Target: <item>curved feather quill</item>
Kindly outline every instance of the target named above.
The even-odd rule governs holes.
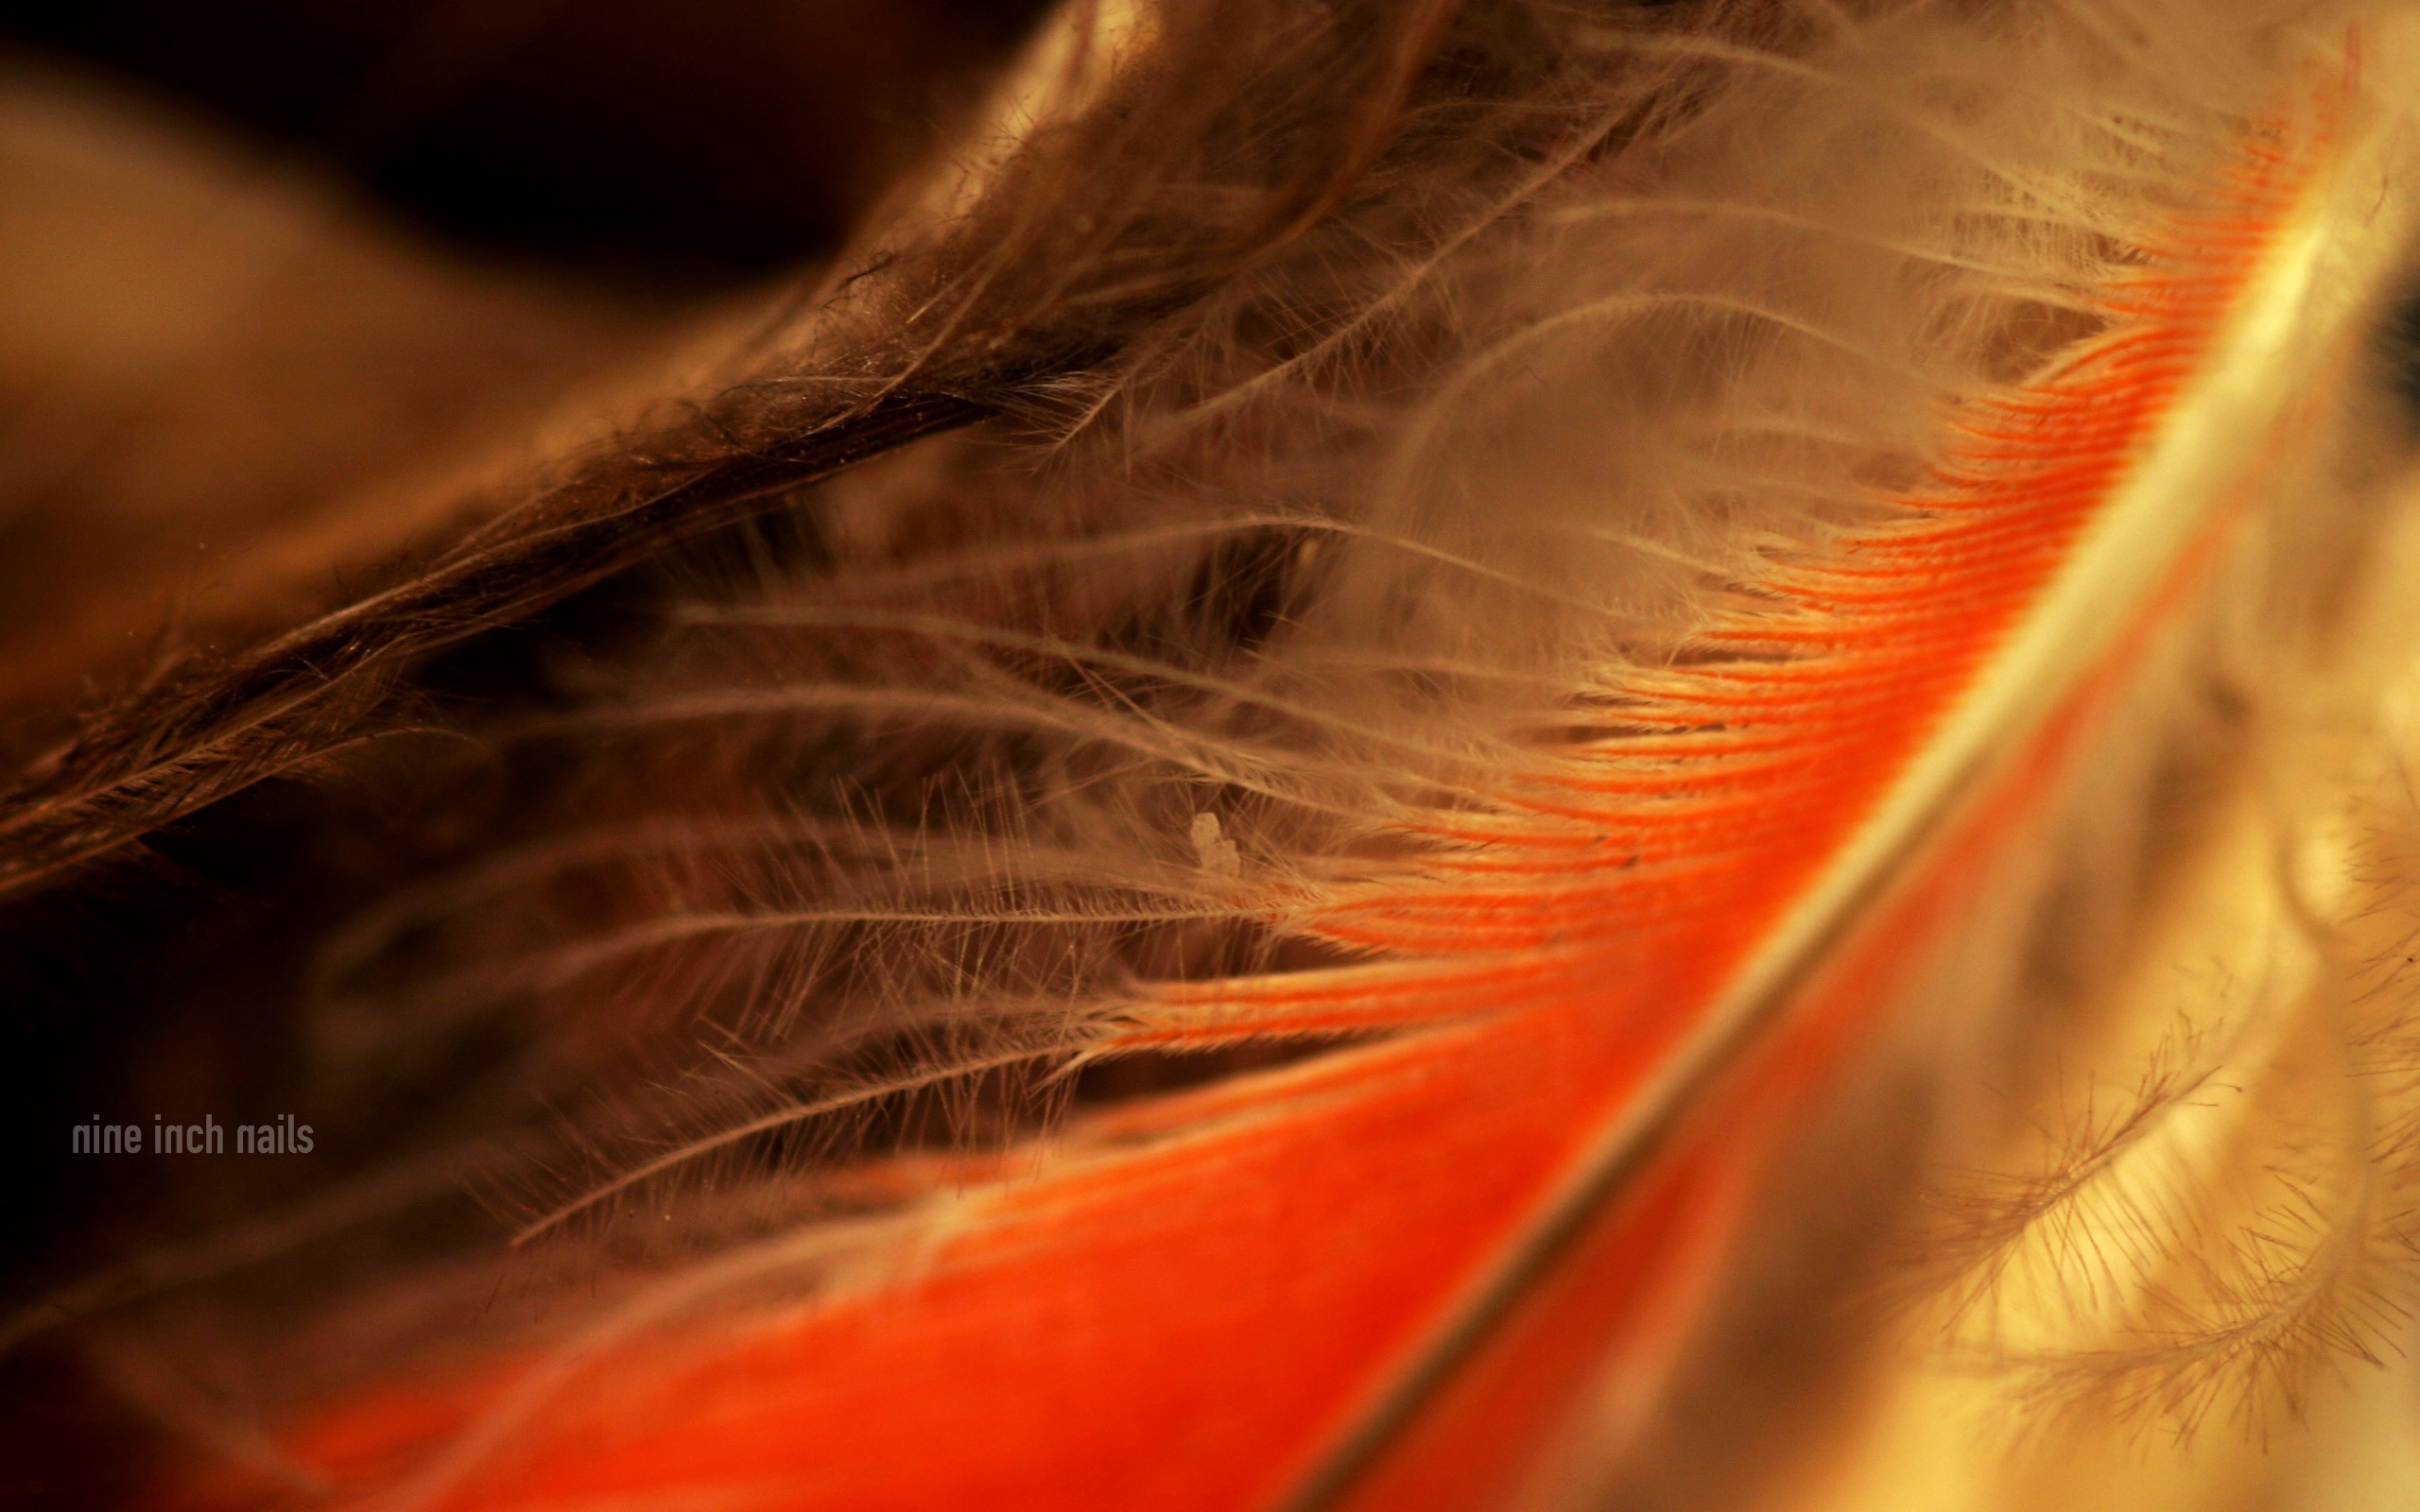
[[[276,1455],[343,1503],[400,1509],[595,1505],[1460,1508],[1542,1494],[1608,1400],[1653,1400],[1706,1331],[1792,1142],[1820,1125],[1854,1051],[1873,1044],[1985,905],[1996,868],[2041,830],[2179,627],[2198,624],[2316,389],[2342,386],[2407,230],[2378,191],[2395,139],[2347,60],[2304,48],[2258,80],[2272,115],[2200,114],[2233,133],[2180,183],[2181,153],[2113,152],[2172,203],[2140,203],[2066,314],[2082,332],[2009,381],[1961,392],[1919,375],[1939,438],[1902,475],[1729,551],[1681,610],[1638,592],[1639,619],[1695,618],[1656,658],[1609,651],[1613,594],[1525,575],[1536,561],[1424,517],[1261,507],[1297,563],[1321,532],[1551,600],[1544,656],[1507,655],[1471,678],[1554,684],[1433,731],[1380,696],[1320,703],[1277,672],[1201,665],[1145,644],[1069,631],[1049,589],[927,600],[914,562],[811,596],[698,606],[683,624],[697,632],[881,639],[888,680],[865,680],[840,650],[799,654],[833,676],[507,732],[510,739],[609,741],[600,729],[804,712],[854,725],[953,720],[1115,754],[1048,768],[1061,786],[1001,828],[889,840],[873,821],[745,832],[843,875],[829,899],[785,874],[784,907],[666,911],[563,950],[439,980],[385,1022],[365,1007],[332,1054],[375,1062],[442,1016],[567,989],[649,953],[754,934],[853,930],[884,981],[886,928],[929,951],[917,971],[976,986],[918,1020],[909,1064],[692,1140],[544,1214],[525,1237],[661,1191],[702,1155],[929,1087],[1041,1064],[1067,1079],[1147,1057],[1241,1060],[1203,1085],[1084,1106],[1048,1136],[840,1163],[814,1177],[821,1221],[771,1224],[631,1288],[553,1342],[427,1365],[284,1427]],[[1473,352],[1388,432],[1407,475],[1445,447],[1459,403],[1536,337],[1678,306],[1816,347],[1850,347],[1812,315],[1755,301],[1756,273],[1573,298]],[[1160,817],[1159,794],[1080,806],[1150,762],[1321,818],[1231,834],[1210,803],[1186,830],[1198,868],[1095,841],[1113,820]],[[1793,53],[1681,29],[1625,35],[1620,51],[1675,59],[1669,159],[1724,118],[1684,87],[1703,65],[1804,78],[1885,32],[1839,16],[1841,42]],[[1207,970],[1197,939],[1167,971],[1051,973],[1064,932],[1205,921],[1277,939],[1261,970]],[[1121,416],[1139,452],[1230,421],[1248,444],[1261,420],[1224,375]],[[432,895],[471,900],[669,838],[666,828],[510,855]],[[1601,182],[1558,205],[1547,191],[1608,157],[1608,129],[1540,150],[1524,214],[1606,215]],[[427,918],[406,897],[334,943],[320,973],[333,996]],[[1072,571],[1084,553],[1238,533],[1216,514],[1036,545],[1039,571]],[[1787,361],[1720,323],[1704,326],[1722,445],[1753,360]],[[1330,591],[1376,620],[1405,579],[1345,569]],[[2192,94],[2194,81],[2157,77],[2131,103],[2148,116]],[[1443,686],[1472,669],[1414,645],[1401,665]],[[1403,32],[1416,51],[1451,28],[1438,7]],[[1957,337],[1981,352],[2022,339],[1982,321]],[[959,925],[1012,945],[934,945]],[[1505,735],[1522,718],[1556,724],[1554,740]]]

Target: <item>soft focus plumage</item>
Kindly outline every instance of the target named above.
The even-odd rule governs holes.
[[[141,997],[177,1028],[120,1095],[307,1111],[325,1167],[218,1176],[164,1250],[83,1263],[16,1316],[10,1342],[105,1379],[165,1431],[137,1502],[157,1506],[2391,1506],[2420,1468],[2398,1418],[2417,1207],[2412,1005],[2415,477],[2408,324],[2420,23],[2398,7],[2276,0],[1336,5],[1071,3],[1028,44],[959,148],[901,182],[810,293],[669,337],[599,336],[593,386],[541,464],[447,448],[289,526],[264,491],[240,572],[191,602],[172,649],[26,650],[24,765],[0,816],[0,880],[31,958],[203,898]],[[136,581],[107,626],[156,624],[165,603]],[[53,662],[107,687],[67,721]]]

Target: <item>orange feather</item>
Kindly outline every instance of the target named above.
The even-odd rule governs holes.
[[[1703,663],[1572,690],[1597,727],[1480,801],[1435,811],[1403,827],[1423,850],[1391,875],[1305,901],[1287,925],[1368,959],[1322,970],[1158,987],[1094,1048],[1097,1055],[1340,1033],[1380,1035],[1290,1065],[1083,1116],[1039,1152],[893,1167],[942,1213],[902,1243],[890,1273],[806,1304],[735,1316],[671,1296],[564,1350],[450,1371],[330,1406],[287,1432],[285,1450],[360,1504],[459,1509],[666,1504],[696,1495],[719,1507],[1461,1508],[1493,1504],[1536,1473],[1589,1383],[1625,1377],[1651,1391],[1707,1304],[1774,1157],[1960,914],[1995,841],[2038,815],[2169,604],[2191,595],[2234,516],[2212,502],[2149,569],[2152,584],[1980,747],[1919,792],[1910,786],[2086,550],[2222,347],[2334,145],[2308,118],[2250,142],[2206,208],[2141,237],[2138,267],[2096,297],[2106,327],[2042,376],[1958,408],[1941,463],[1873,524],[1774,567],[1700,637]],[[1854,868],[1858,847],[1880,847],[1891,864]]]

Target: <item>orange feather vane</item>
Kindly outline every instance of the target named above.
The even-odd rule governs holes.
[[[2361,380],[2403,236],[2395,123],[2371,81],[2403,60],[2395,25],[2346,36],[2337,10],[2264,30],[2209,6],[2050,6],[2038,37],[1912,9],[1806,9],[1824,42],[1769,45],[1752,29],[1638,25],[1582,68],[1647,70],[1587,133],[1529,147],[1517,185],[1388,263],[1382,292],[1334,289],[1321,249],[1234,275],[1348,311],[1243,374],[1201,354],[1242,303],[1167,338],[1162,369],[1078,393],[1091,429],[1040,464],[1015,437],[910,452],[832,487],[830,563],[688,605],[648,695],[499,735],[647,752],[666,730],[732,730],[728,771],[769,787],[800,718],[859,764],[859,810],[743,814],[738,847],[684,839],[658,814],[608,843],[545,842],[365,914],[320,957],[337,1059],[371,1064],[493,1002],[592,1004],[542,1037],[572,1087],[634,1017],[679,1024],[663,1002],[856,992],[871,1027],[812,1047],[875,1067],[705,1125],[535,1215],[519,1253],[563,1242],[607,1278],[600,1301],[473,1348],[442,1348],[281,1418],[264,1455],[290,1484],[370,1507],[1450,1509],[1544,1503],[1617,1479],[1805,1231],[1812,1160],[1884,1169],[1872,1108],[1985,1013],[1976,961],[2039,917],[2044,858],[2072,852],[2113,750],[2143,740],[2299,485],[2320,405]],[[955,1087],[959,1134],[784,1173],[771,1208],[683,1185],[761,1144]],[[529,953],[482,904],[648,846],[707,860],[573,945]],[[1182,571],[1249,576],[1255,531],[1290,586],[1249,656],[1220,662],[1131,625]],[[938,728],[1012,776],[966,761],[891,826],[871,775]],[[393,1009],[350,983],[440,923],[469,942]],[[616,1273],[616,1232],[677,1211],[710,1238]],[[180,1479],[160,1504],[249,1504],[254,1469]],[[1104,14],[1080,6],[1028,72],[1066,70]],[[1322,361],[1420,373],[1414,399],[1322,372]],[[1040,1133],[993,1108],[1028,1093],[1075,1105]],[[1795,138],[1875,200],[1792,174]],[[763,1038],[730,1061],[766,1088],[785,1074]],[[2128,42],[2135,13],[2224,35]],[[1086,598],[1103,561],[1133,567],[1108,610]],[[1267,447],[1203,482],[1186,459]],[[1969,67],[1985,40],[2008,46],[2003,79]],[[1061,116],[1115,90],[1085,73]]]

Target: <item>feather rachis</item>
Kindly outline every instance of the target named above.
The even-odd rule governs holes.
[[[543,1381],[409,1486],[426,1501],[677,1484],[712,1467],[798,1467],[840,1501],[885,1491],[739,1403],[750,1382],[857,1424],[881,1382],[892,1451],[966,1433],[936,1333],[1010,1373],[993,1318],[1037,1359],[1075,1358],[1143,1421],[1172,1425],[1253,1386],[1153,1379],[1149,1352],[1220,1357],[1219,1296],[1288,1297],[1294,1270],[1367,1305],[1339,1314],[1243,1314],[1322,1340],[1300,1381],[1263,1393],[1221,1476],[1181,1486],[1115,1420],[1057,1428],[1094,1492],[1259,1501],[1298,1481],[1401,1375],[1461,1286],[1479,1291],[1551,1174],[1609,1108],[1676,1105],[1695,1014],[1787,998],[1959,808],[1946,794],[2034,735],[2121,640],[2174,550],[2057,600],[2111,492],[2161,471],[2141,454],[2209,388],[2207,352],[2251,350],[2227,325],[2287,185],[2239,180],[2228,215],[2165,247],[2109,206],[2108,183],[2189,198],[2197,165],[2158,159],[2164,132],[2212,129],[2158,86],[2125,130],[2098,130],[2102,182],[2045,178],[2042,143],[1977,146],[1969,122],[1932,120],[1919,132],[2064,233],[2040,243],[1886,232],[1817,236],[1804,283],[1782,278],[1798,247],[1741,231],[1867,230],[1771,175],[1721,163],[1770,143],[1702,103],[1656,147],[1675,183],[1758,209],[1689,231],[1582,234],[1593,183],[1564,200],[1538,288],[1493,307],[1491,284],[1538,250],[1483,215],[1443,254],[1342,302],[1381,315],[1307,364],[1204,342],[1120,375],[1037,481],[969,465],[950,485],[1065,510],[1043,523],[919,499],[914,480],[860,481],[869,575],[860,610],[808,576],[702,606],[621,711],[591,709],[531,738],[679,773],[710,809],[805,748],[863,760],[861,825],[807,814],[673,816],[703,837],[675,868],[609,846],[559,871],[535,841],[534,900],[448,882],[357,930],[325,972],[331,1023],[385,1019],[392,1045],[441,1047],[459,1023],[534,1000],[556,1015],[530,1056],[564,1087],[640,1037],[733,1030],[672,1152],[608,1148],[600,1188],[642,1216],[688,1167],[744,1140],[1020,1063],[1106,1065],[1138,1050],[1391,1031],[1399,1038],[1080,1116],[1042,1147],[1013,1117],[988,1128],[1009,1158],[906,1155],[844,1177],[935,1224],[916,1263],[798,1310],[742,1307],[703,1354],[640,1326],[440,1387],[445,1424],[372,1400],[303,1435],[353,1473],[479,1419],[499,1375],[531,1366]],[[1146,615],[1069,570],[1098,542],[1195,510],[1204,537],[1334,490],[1333,555],[1236,632]],[[1788,75],[1787,120],[1869,100],[1921,15],[1848,36],[1880,59],[1774,67],[1772,50],[1692,45],[1693,60]],[[1527,368],[1581,385],[1610,352],[1654,376],[1594,387],[1622,447],[1559,434],[1512,379]],[[1006,1440],[1048,1427],[1023,1407],[937,1476],[953,1494],[1071,1483]],[[2022,343],[1982,339],[2015,300],[2093,314],[2113,328],[2044,373]],[[1236,1246],[1196,1194],[1224,1189],[1285,1207],[1252,1223],[1360,1234],[1361,1254]],[[1641,1337],[1687,1332],[1721,1245],[1677,1246]],[[678,1421],[701,1401],[729,1435],[714,1452],[648,1430],[579,1467],[588,1424]],[[903,813],[882,767],[965,750],[966,792]],[[1759,452],[1693,420],[1728,404],[1845,447]],[[936,585],[915,546],[973,514],[977,578]],[[1534,446],[1546,488],[1480,529],[1466,507]],[[2020,697],[1955,714],[1980,667],[2031,635]],[[1876,270],[1926,312],[1914,336],[1852,296]],[[1278,440],[1228,472],[1206,463],[1209,430]],[[1175,549],[1123,597],[1180,596],[1192,557]],[[2108,278],[2092,238],[2115,236],[2169,273]],[[1109,1340],[1074,1289],[1118,1300],[1134,1336]],[[1631,254],[1677,287],[1642,293],[1599,271]],[[1358,392],[1343,362],[1374,351],[1412,356]],[[678,722],[731,736],[721,754],[689,767]],[[1415,1146],[1470,1191],[1366,1153]],[[1962,728],[1969,749],[1912,780],[1906,765]],[[1516,1098],[1520,1127],[1436,1133]],[[1600,525],[1587,489],[1617,493],[1639,518]],[[752,857],[703,833],[718,825],[772,837]],[[2215,471],[2243,463],[2236,413]],[[1038,1271],[1091,1246],[1104,1264]],[[1574,740],[1541,759],[1539,727]]]

